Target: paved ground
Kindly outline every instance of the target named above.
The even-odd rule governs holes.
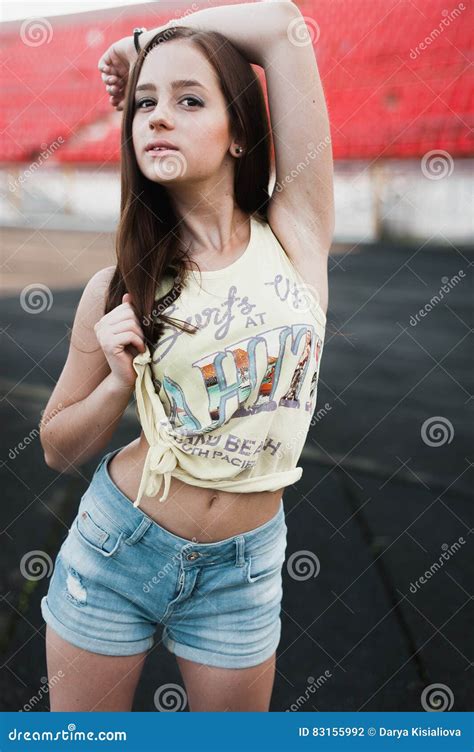
[[[311,431],[302,457],[303,479],[284,493],[289,535],[284,581],[283,624],[271,710],[378,711],[421,710],[423,688],[439,683],[453,710],[472,710],[472,672],[469,653],[473,624],[468,573],[473,479],[469,413],[473,359],[468,349],[468,331],[472,324],[472,250],[424,247],[360,247],[348,255],[340,246],[330,260],[330,307],[318,396],[318,421]],[[2,445],[4,501],[0,508],[0,575],[3,595],[0,614],[3,662],[0,692],[3,710],[19,710],[33,697],[40,697],[34,709],[48,710],[48,698],[41,686],[45,676],[44,624],[38,605],[47,588],[47,578],[27,579],[22,575],[21,557],[35,549],[55,557],[97,462],[83,466],[83,478],[58,475],[45,465],[35,428],[67,354],[67,334],[83,284],[93,270],[114,262],[110,236],[104,235],[91,252],[82,253],[93,237],[63,233],[64,269],[36,260],[31,244],[38,243],[38,253],[56,256],[58,236],[48,232],[42,242],[26,233],[8,237],[8,254],[24,242],[30,263],[21,265],[17,255],[9,261],[8,292],[0,302],[4,323],[3,419]],[[160,628],[136,695],[134,710],[155,711],[154,692],[167,681],[183,684],[174,658],[160,645]],[[17,290],[38,279],[53,286],[54,306],[38,316],[23,312]],[[136,437],[138,425],[130,404],[110,449]],[[317,569],[297,580],[288,562],[293,553],[300,558],[308,551]],[[464,274],[425,317],[413,318],[460,269]],[[66,263],[79,253],[78,272]],[[440,428],[422,428],[429,418]],[[64,279],[80,286],[66,290]],[[418,581],[430,569],[424,585]]]

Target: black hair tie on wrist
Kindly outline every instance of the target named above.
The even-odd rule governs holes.
[[[133,29],[134,45],[137,53],[139,54],[141,50],[139,45],[138,38],[143,32],[148,30],[144,27],[138,27]]]

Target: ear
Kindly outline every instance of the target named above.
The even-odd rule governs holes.
[[[237,140],[232,143],[230,148],[230,152],[233,157],[240,158],[244,155],[245,151],[245,148],[241,141],[242,140]]]

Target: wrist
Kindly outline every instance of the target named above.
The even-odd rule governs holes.
[[[125,55],[131,66],[137,60],[138,54],[135,48],[134,39],[133,34],[124,38],[124,45]],[[140,36],[143,37],[143,35]]]
[[[134,390],[135,385],[135,381],[129,384],[123,382],[116,378],[113,372],[110,372],[106,378],[108,386],[112,395],[122,396],[126,397],[130,397]]]

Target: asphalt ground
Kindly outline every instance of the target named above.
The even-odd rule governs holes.
[[[302,453],[303,478],[284,492],[288,537],[287,559],[283,571],[282,635],[277,654],[277,669],[271,711],[422,711],[436,684],[452,710],[472,710],[472,579],[468,563],[472,558],[472,341],[472,248],[379,244],[371,246],[336,246],[330,258],[330,307],[317,398],[317,418]],[[99,238],[93,252],[86,233],[37,233],[14,231],[6,234],[7,284],[0,302],[3,324],[2,426],[2,483],[0,569],[2,596],[0,611],[2,665],[0,694],[2,710],[48,710],[45,651],[45,625],[39,608],[51,573],[40,566],[24,571],[33,550],[54,560],[100,457],[82,466],[78,477],[56,473],[45,465],[36,427],[67,356],[67,336],[84,283],[95,270],[114,262],[110,235]],[[168,682],[184,686],[174,657],[161,645],[159,627],[133,703],[136,711],[156,711],[155,690]],[[51,286],[55,303],[39,315],[27,313],[21,305],[20,289],[38,281]],[[131,402],[107,451],[137,437],[139,425]],[[428,312],[424,308],[445,283],[449,290]]]

